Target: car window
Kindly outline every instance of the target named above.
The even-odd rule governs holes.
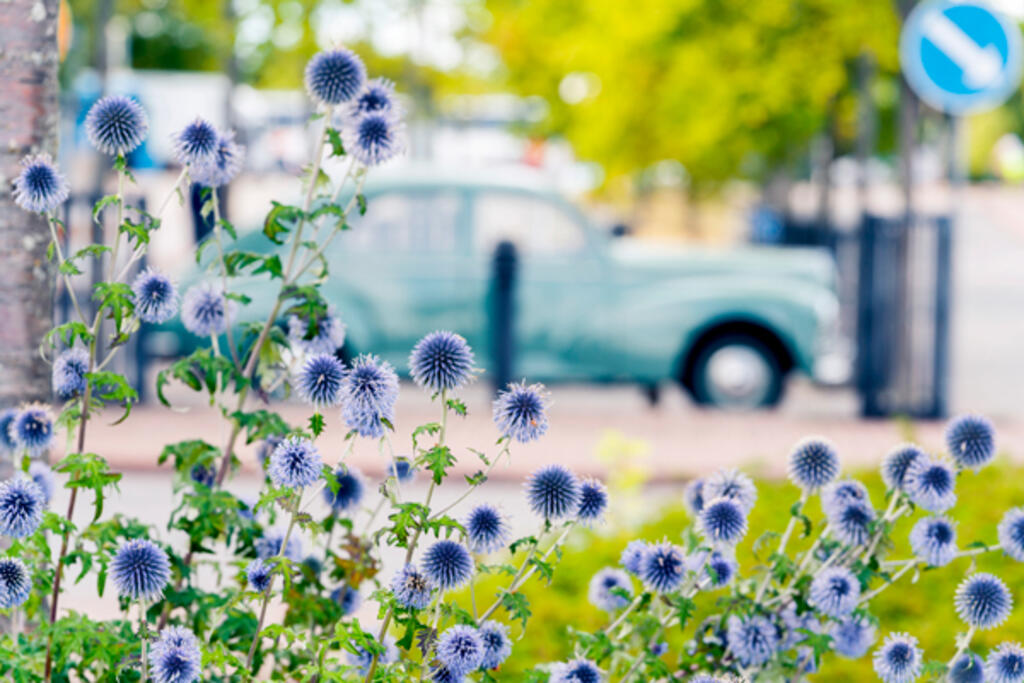
[[[578,221],[562,207],[551,201],[523,194],[491,192],[478,194],[475,200],[473,219],[474,247],[477,252],[492,253],[501,241],[511,241],[523,252],[529,254],[557,254],[581,251],[586,245],[584,230]]]
[[[458,194],[452,191],[404,193],[395,191],[374,196],[368,199],[367,213],[363,216],[356,216],[351,219],[352,232],[343,239],[345,249],[369,251],[388,250],[394,252],[431,252],[454,251],[456,246],[456,236],[460,199]]]

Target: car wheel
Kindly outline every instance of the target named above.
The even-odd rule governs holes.
[[[747,410],[774,406],[781,400],[784,383],[784,373],[777,357],[768,346],[755,337],[741,334],[724,336],[710,341],[699,349],[693,366],[692,389],[695,400],[700,404],[735,410]]]

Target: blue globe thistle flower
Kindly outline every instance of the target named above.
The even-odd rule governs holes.
[[[627,571],[635,576],[639,576],[642,568],[643,557],[650,548],[650,544],[642,540],[635,540],[628,543],[620,557],[620,563]]]
[[[835,448],[830,442],[822,438],[808,438],[797,444],[789,458],[789,477],[797,486],[808,491],[814,491],[819,489],[832,481],[838,476],[840,467],[839,458]]]
[[[905,633],[891,633],[885,639],[882,646],[876,650],[873,656],[873,664],[876,674],[886,683],[909,683],[920,676],[923,664],[923,651],[918,646],[918,639]]]
[[[258,447],[257,454],[257,458],[262,468],[265,469],[269,466],[269,461],[270,457],[276,449],[282,442],[285,438],[279,435],[272,434],[265,437]]]
[[[1004,642],[995,648],[989,655],[985,662],[984,671],[986,683],[1024,683],[1024,649],[1018,643]]]
[[[20,606],[28,599],[32,586],[31,577],[25,565],[20,559],[9,557],[0,557],[0,608],[12,608]]]
[[[504,517],[496,507],[487,503],[482,503],[471,510],[465,522],[468,546],[475,553],[489,553],[494,552],[504,547],[508,539],[509,533],[509,527]]]
[[[294,488],[302,488],[316,482],[321,475],[322,459],[318,450],[310,440],[299,437],[291,437],[286,439],[276,448],[271,456],[268,471],[272,480],[276,485]]]
[[[208,467],[202,464],[195,464],[190,471],[190,479],[194,482],[208,488],[212,488],[215,482],[216,476],[216,471],[212,466]]]
[[[532,511],[546,519],[555,520],[567,517],[575,513],[578,509],[581,496],[581,487],[578,478],[567,468],[559,464],[551,464],[542,467],[532,473],[526,483],[526,494],[528,503]]]
[[[660,641],[650,646],[649,650],[652,655],[656,657],[660,657],[667,653],[669,648],[668,643],[664,641]]]
[[[13,197],[17,205],[26,211],[36,213],[46,213],[54,210],[67,199],[69,192],[69,185],[48,154],[25,157],[21,162],[22,171],[14,181]]]
[[[809,594],[811,602],[821,612],[826,615],[837,618],[849,615],[856,607],[859,601],[861,593],[860,583],[854,574],[848,569],[844,567],[829,567],[817,573],[810,586]]]
[[[141,321],[153,324],[161,324],[171,319],[176,315],[178,308],[178,291],[171,279],[164,274],[152,268],[148,268],[139,273],[133,282],[132,287],[135,312]]]
[[[608,612],[614,612],[627,606],[633,593],[633,587],[629,574],[621,569],[610,567],[606,567],[596,572],[589,583],[588,594],[589,601],[598,608]],[[618,594],[620,591],[627,595]]]
[[[580,494],[580,500],[576,515],[578,520],[584,523],[590,523],[600,521],[603,517],[608,505],[608,494],[607,489],[603,483],[597,480],[585,480],[581,483]]]
[[[10,432],[16,444],[18,449],[26,451],[33,457],[41,456],[48,451],[52,443],[54,434],[53,427],[53,418],[48,408],[39,404],[32,404],[18,412],[10,428]]]
[[[318,102],[333,106],[349,101],[359,93],[366,80],[366,69],[361,59],[353,52],[343,47],[319,52],[313,56],[307,64],[305,71],[305,86],[311,98]]]
[[[191,631],[183,627],[172,626],[164,629],[154,646],[150,660],[151,664],[151,675],[155,683],[192,683],[200,678],[202,671],[201,665],[202,655],[198,640]]]
[[[0,533],[17,538],[24,538],[35,532],[41,522],[45,504],[44,493],[36,483],[28,478],[20,475],[0,483]]]
[[[915,556],[931,566],[938,567],[944,566],[953,560],[957,554],[956,537],[956,530],[952,521],[944,517],[926,517],[919,520],[912,529],[910,535],[910,543]]]
[[[330,594],[331,598],[341,609],[343,616],[351,615],[361,604],[361,597],[359,591],[346,583],[332,590]]]
[[[723,587],[729,584],[735,577],[738,571],[738,564],[735,558],[729,554],[718,551],[713,551],[707,559],[704,565],[705,574],[711,579],[710,585],[715,588]]]
[[[729,618],[727,628],[727,636],[728,648],[744,667],[759,666],[767,662],[775,656],[779,646],[779,641],[777,629],[764,615],[753,615],[746,617],[739,617],[734,615]]]
[[[698,674],[689,679],[689,683],[724,683],[723,679],[707,674]]]
[[[135,539],[126,542],[120,546],[110,565],[110,574],[120,595],[135,600],[152,600],[161,596],[170,578],[170,564],[166,552],[154,543],[145,539]]]
[[[337,492],[332,491],[331,487],[324,487],[323,496],[327,504],[337,513],[351,513],[357,510],[364,496],[365,488],[363,474],[357,469],[350,466],[340,465],[333,473],[338,486]]]
[[[377,166],[390,160],[405,151],[405,127],[401,119],[389,113],[378,112],[366,114],[356,119],[350,119],[342,129],[343,141],[346,151],[365,166]]]
[[[85,120],[86,134],[92,145],[100,152],[111,155],[124,155],[136,149],[142,142],[148,132],[148,118],[143,108],[133,99],[118,95],[111,95],[98,100],[90,109]]]
[[[457,389],[473,379],[474,354],[463,336],[447,331],[435,331],[425,336],[416,343],[409,357],[410,373],[416,384],[433,392]]]
[[[174,157],[179,164],[197,166],[213,162],[217,149],[219,134],[216,128],[209,122],[198,117],[173,136]]]
[[[835,514],[846,506],[852,503],[859,503],[870,506],[870,499],[868,491],[865,485],[859,481],[852,479],[845,479],[828,485],[821,491],[822,507],[826,514]]]
[[[367,81],[363,88],[348,106],[348,118],[357,119],[368,114],[388,114],[397,116],[401,111],[395,97],[395,87],[393,82],[385,78],[378,78]]]
[[[347,329],[345,325],[333,307],[329,307],[326,315],[317,321],[316,332],[310,338],[306,338],[309,331],[308,322],[295,315],[289,316],[287,325],[289,342],[293,348],[305,354],[333,354],[344,345]]]
[[[200,185],[211,188],[218,188],[231,182],[241,170],[243,164],[245,152],[244,146],[237,144],[234,139],[235,135],[232,131],[219,136],[212,159],[206,163],[192,167],[190,174],[193,181]]]
[[[703,493],[704,479],[691,479],[685,486],[683,493],[683,498],[684,504],[691,516],[696,517],[702,511],[704,503]]]
[[[577,659],[572,661],[557,664],[553,668],[548,683],[600,683],[603,679],[602,673],[595,663],[586,659]]]
[[[191,287],[186,292],[182,301],[181,316],[182,322],[187,330],[198,336],[202,337],[221,334],[225,332],[229,323],[233,320],[236,308],[235,302],[227,298],[222,290],[218,285],[211,283],[202,283]]]
[[[262,593],[270,587],[272,574],[273,563],[258,558],[251,561],[246,567],[245,572],[247,581],[252,590]]]
[[[14,436],[14,432],[12,428],[19,411],[13,407],[0,412],[0,455],[11,455],[17,448],[17,442]]]
[[[295,381],[297,392],[303,400],[318,409],[325,406],[334,406],[341,402],[342,394],[342,387],[346,372],[343,363],[332,354],[317,354],[311,356],[303,363],[296,376]]]
[[[1024,562],[1024,508],[1013,508],[1006,512],[998,527],[998,538],[1003,551],[1008,555],[1019,562]]]
[[[871,524],[877,515],[873,507],[859,502],[853,502],[833,508],[827,515],[831,537],[848,546],[859,546],[866,543],[871,533]]]
[[[995,431],[993,426],[987,418],[979,415],[963,415],[954,419],[948,424],[945,434],[946,441],[950,454],[960,468],[976,470],[990,462],[995,454]]]
[[[463,586],[470,578],[474,569],[473,561],[467,549],[457,542],[445,539],[437,541],[425,553],[422,562],[424,573],[440,590],[445,591]]]
[[[913,444],[904,444],[897,447],[887,455],[882,464],[881,469],[882,476],[887,488],[894,490],[905,490],[907,473],[914,463],[927,456],[920,448]]]
[[[28,475],[39,487],[42,493],[44,504],[48,505],[52,498],[56,486],[55,475],[49,465],[40,461],[34,461],[29,465]]]
[[[508,633],[508,627],[501,623],[489,620],[485,622],[479,627],[478,632],[483,642],[484,648],[483,656],[480,663],[479,668],[483,670],[492,670],[497,668],[511,655],[512,645]]]
[[[851,615],[841,621],[833,623],[829,632],[832,637],[832,648],[840,656],[851,659],[858,659],[865,654],[876,639],[876,629],[873,623],[866,617],[862,615]]]
[[[391,588],[397,602],[404,607],[412,609],[425,609],[429,604],[435,587],[431,579],[412,564],[405,566],[396,573],[391,583]]]
[[[54,361],[52,368],[52,388],[56,396],[61,400],[67,400],[76,396],[85,390],[86,384],[85,374],[89,371],[89,355],[84,349],[76,347],[62,351]]]
[[[361,676],[366,676],[372,663],[373,657],[372,653],[361,646],[356,646],[357,653],[347,653],[346,658],[350,665],[357,668],[357,673]],[[386,636],[384,642],[384,652],[378,655],[378,663],[382,664],[386,664],[398,661],[399,653],[395,639],[390,636]]]
[[[1013,602],[1012,597],[1005,583],[997,577],[989,573],[979,572],[965,578],[958,587],[955,594],[954,601],[958,616],[970,626],[981,629],[992,628],[1002,623],[1009,615]]]
[[[757,493],[753,480],[743,472],[733,469],[717,471],[705,479],[703,490],[703,499],[706,505],[708,501],[718,498],[727,498],[735,501],[742,507],[744,514],[749,513],[756,501]]]
[[[281,549],[284,542],[284,533],[279,530],[271,530],[264,533],[263,537],[255,541],[254,545],[259,558],[265,560],[271,559],[281,554]],[[289,536],[283,555],[294,562],[300,561],[302,556],[301,543],[295,536]]]
[[[550,400],[548,393],[542,384],[533,384],[528,386],[523,382],[518,384],[509,384],[506,390],[499,393],[493,404],[493,419],[502,436],[510,437],[521,443],[525,443],[538,439],[548,431],[548,418],[546,413]]]
[[[950,668],[948,674],[949,683],[983,683],[984,679],[984,662],[980,656],[971,652],[967,652],[956,659]]]
[[[432,669],[430,675],[430,680],[436,683],[462,683],[464,680],[464,674],[455,672],[442,664]]]
[[[699,517],[699,524],[702,532],[709,541],[716,546],[727,545],[734,545],[744,536],[747,530],[747,521],[745,511],[737,500],[721,497],[708,501]]]
[[[348,426],[364,437],[377,438],[384,436],[384,426],[381,419],[393,420],[395,403],[397,399],[399,390],[398,379],[391,365],[375,356],[363,354],[353,362],[351,369],[345,378],[343,418]]]
[[[417,472],[416,468],[412,466],[411,462],[405,458],[397,458],[388,464],[387,471],[388,476],[396,478],[401,483],[407,483],[414,480]]]
[[[660,593],[666,593],[675,590],[682,582],[687,570],[686,563],[686,556],[682,548],[668,542],[663,542],[651,546],[643,556],[640,568],[639,577],[650,590]]]
[[[941,513],[952,507],[956,503],[955,482],[955,473],[952,467],[943,461],[926,456],[915,461],[906,474],[905,483],[907,494],[914,503],[920,507],[931,512]]]
[[[476,628],[462,624],[457,624],[449,628],[440,635],[436,647],[437,658],[450,670],[456,673],[465,674],[478,668],[483,658],[484,652],[484,643]]]

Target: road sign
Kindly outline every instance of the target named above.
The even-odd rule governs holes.
[[[905,21],[900,40],[900,59],[903,72],[909,84],[922,100],[942,111],[957,115],[994,108],[1012,94],[1020,82],[1024,57],[1022,53],[1020,28],[980,0],[929,0],[916,6]]]

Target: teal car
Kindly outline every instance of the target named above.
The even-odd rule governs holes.
[[[633,382],[653,389],[666,380],[679,381],[699,404],[740,408],[771,406],[781,400],[788,377],[800,372],[826,384],[844,381],[849,367],[839,336],[835,264],[825,252],[765,247],[722,250],[647,243],[597,228],[579,209],[541,181],[528,175],[447,171],[436,168],[407,168],[373,175],[365,190],[369,211],[351,221],[352,231],[335,238],[326,253],[332,275],[321,291],[347,324],[346,355],[372,351],[404,372],[410,349],[423,334],[438,328],[464,335],[476,351],[479,365],[487,368],[493,356],[490,307],[495,249],[502,241],[515,244],[518,256],[514,295],[514,377],[547,382]],[[247,320],[266,319],[278,284],[256,279],[237,286],[254,300],[243,312]],[[156,346],[168,353],[186,352],[198,341],[181,328],[170,328]],[[241,238],[240,248],[265,251],[275,247],[258,231]],[[181,278],[183,288],[203,276],[198,270]]]

